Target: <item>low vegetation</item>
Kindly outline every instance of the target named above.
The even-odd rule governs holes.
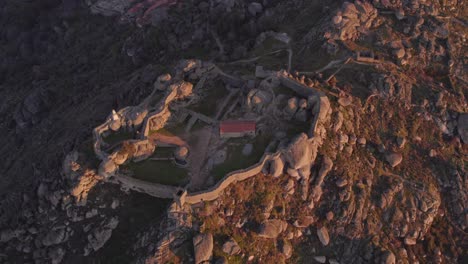
[[[167,185],[178,186],[182,186],[187,183],[188,178],[187,175],[187,171],[184,169],[179,167],[172,162],[164,161],[145,160],[137,163],[132,162],[122,167],[122,169],[127,170],[131,172],[135,178],[146,181],[156,183]]]
[[[211,173],[215,178],[215,180],[219,180],[229,173],[238,170],[247,168],[259,162],[264,153],[266,148],[270,142],[271,137],[267,136],[257,136],[252,144],[253,148],[251,155],[243,155],[242,150],[246,144],[250,143],[250,140],[245,138],[237,139],[229,139],[227,145],[227,157],[225,161],[221,164],[216,166],[212,169]]]
[[[115,144],[119,143],[125,140],[129,140],[134,138],[134,133],[130,132],[122,131],[116,131],[118,132],[113,132],[109,135],[104,138],[104,142],[105,142],[111,146]]]
[[[229,91],[225,87],[223,83],[219,81],[217,81],[207,87],[209,87],[202,91],[203,95],[201,95],[204,99],[194,105],[189,107],[190,110],[200,113],[207,116],[214,117],[216,111],[217,105],[222,103],[224,97],[228,95]]]

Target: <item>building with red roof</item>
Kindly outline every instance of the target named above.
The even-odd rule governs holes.
[[[219,132],[221,137],[224,138],[228,138],[248,136],[255,136],[256,132],[256,121],[252,120],[227,120],[225,121],[221,121],[220,125],[219,126]]]

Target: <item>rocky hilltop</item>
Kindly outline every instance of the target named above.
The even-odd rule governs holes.
[[[468,122],[466,57],[467,11],[464,1],[390,1],[230,0],[70,0],[22,1],[0,1],[0,92],[3,99],[0,108],[1,143],[0,184],[0,263],[418,263],[466,263],[468,259],[468,181],[466,170],[468,147]]]

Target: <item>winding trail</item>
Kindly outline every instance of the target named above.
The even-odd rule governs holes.
[[[164,144],[180,146],[188,146],[187,142],[184,141],[184,140],[177,136],[172,136],[164,135],[160,133],[156,133],[149,135],[147,138],[157,145]]]

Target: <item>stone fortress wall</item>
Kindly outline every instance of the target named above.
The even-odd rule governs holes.
[[[281,151],[278,151],[272,154],[264,154],[260,161],[256,164],[248,168],[242,170],[238,170],[230,173],[224,176],[216,185],[212,187],[207,190],[199,192],[186,195],[184,201],[181,201],[181,204],[187,203],[190,204],[194,204],[205,201],[212,201],[217,199],[221,194],[230,184],[245,180],[257,175],[261,172],[267,163],[279,157]]]
[[[327,118],[327,114],[329,114],[330,107],[330,103],[327,96],[322,92],[313,88],[307,86],[295,79],[289,74],[285,71],[281,71],[277,73],[280,81],[282,85],[286,87],[291,89],[299,95],[306,98],[311,102],[312,107],[312,114],[313,118],[310,129],[308,132],[308,136],[311,138],[313,137],[315,132],[316,132],[319,121],[325,121]]]
[[[192,89],[192,84],[183,81],[179,81],[169,86],[168,91],[164,99],[160,101],[157,107],[153,111],[149,113],[148,117],[145,119],[141,135],[142,139],[146,139],[149,135],[150,131],[154,130],[158,130],[164,127],[171,114],[169,107],[170,103],[175,100],[184,98],[190,94]],[[164,86],[164,84],[159,81],[159,85]],[[162,88],[156,87],[154,89],[160,89]],[[181,91],[184,89],[185,93]]]
[[[286,158],[281,156],[287,155],[287,149],[281,149],[273,153],[265,153],[259,162],[248,168],[232,172],[228,174],[214,186],[207,190],[186,195],[180,203],[194,204],[199,202],[216,200],[230,184],[245,180],[257,175],[266,168],[270,174],[279,176],[283,171],[285,167],[284,161]],[[304,85],[296,80],[285,71],[272,73],[269,77],[278,78],[283,85],[293,90],[299,95],[308,98],[313,102],[312,107],[312,115],[314,118],[312,121],[308,139],[312,141],[316,139],[314,136],[320,122],[324,122],[327,118],[330,108],[330,104],[327,97],[323,93],[319,91]],[[291,157],[294,159],[297,157]],[[269,165],[269,168],[265,167]]]
[[[169,108],[170,104],[177,100],[186,98],[192,94],[193,84],[184,81],[180,76],[184,73],[177,72],[174,79],[168,74],[160,76],[155,84],[154,90],[140,105],[125,107],[117,112],[113,111],[109,116],[104,123],[94,129],[93,133],[94,145],[94,150],[98,158],[102,161],[99,168],[99,175],[106,179],[116,175],[119,165],[123,164],[129,157],[119,157],[117,152],[107,153],[101,149],[105,144],[103,138],[107,133],[117,132],[123,130],[130,131],[139,130],[141,127],[140,139],[125,141],[135,147],[136,152],[133,156],[133,160],[139,161],[147,158],[154,152],[155,146],[148,138],[150,131],[159,129],[164,127],[171,115]],[[190,65],[184,65],[180,71],[185,72],[191,71],[195,67],[205,67],[199,63],[190,62]],[[157,91],[165,91],[165,95],[152,107],[151,102],[157,99]]]
[[[321,144],[325,135],[322,123],[330,117],[330,103],[326,95],[318,90],[307,86],[284,71],[270,72],[256,77],[273,78],[286,87],[291,89],[300,96],[307,98],[310,103],[313,118],[310,129],[306,134],[300,134],[287,146],[280,149],[274,153],[265,153],[259,162],[248,168],[232,172],[228,174],[214,186],[204,191],[189,193],[183,188],[147,182],[123,175],[118,174],[118,167],[115,163],[123,164],[126,160],[115,162],[116,153],[108,154],[100,149],[103,142],[102,135],[111,131],[116,131],[123,127],[127,129],[142,126],[141,140],[131,140],[127,142],[137,144],[147,140],[150,131],[163,128],[170,116],[169,104],[175,100],[188,97],[192,91],[191,84],[181,81],[171,81],[170,75],[163,75],[159,77],[152,94],[139,105],[134,107],[127,107],[109,116],[105,123],[94,129],[94,149],[98,158],[102,160],[99,173],[107,181],[120,184],[124,188],[142,192],[158,198],[173,199],[181,206],[185,204],[194,204],[205,201],[211,201],[217,199],[227,187],[234,183],[248,179],[257,175],[263,171],[277,177],[281,175],[286,169],[288,174],[294,177],[304,178],[308,182],[311,164],[315,161],[317,149]],[[182,80],[183,74],[198,73],[198,77],[208,74],[213,74],[221,77],[229,82],[238,81],[236,78],[223,73],[217,68],[210,64],[204,67],[200,61],[185,61],[183,69],[176,74],[176,79]],[[153,98],[155,90],[166,88],[165,97],[154,107],[149,107],[149,103]],[[109,166],[109,162],[115,165]],[[138,122],[133,122],[136,118]]]

